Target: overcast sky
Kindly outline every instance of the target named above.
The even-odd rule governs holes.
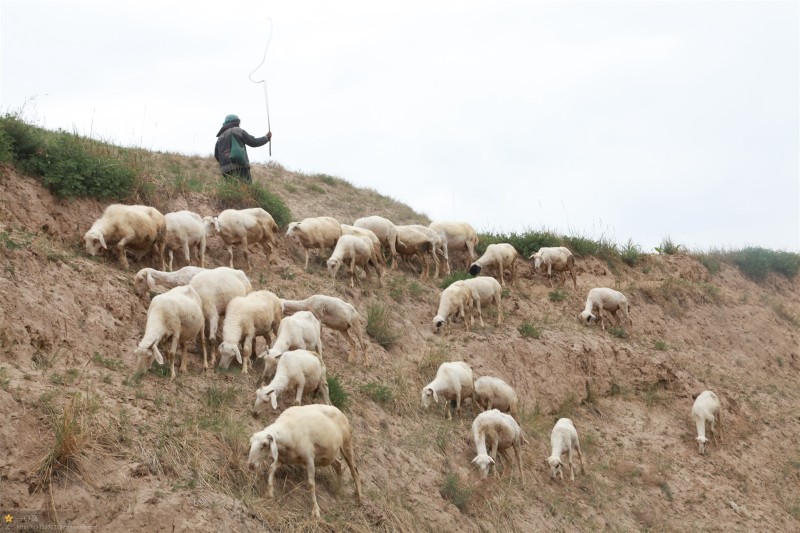
[[[253,77],[268,80],[270,121],[274,136],[272,160],[292,170],[333,175],[398,199],[436,219],[466,219],[480,231],[543,229],[624,243],[629,237],[649,252],[666,236],[693,249],[759,246],[800,251],[800,79],[798,2],[685,2],[379,1],[203,2],[0,0],[0,103],[3,112],[24,109],[24,116],[50,129],[64,128],[119,144],[187,154],[212,155],[216,134],[226,113],[238,113],[244,129],[257,136],[268,131],[263,89],[247,76],[261,61],[273,21],[272,37],[264,66]],[[249,150],[251,161],[269,161],[267,147]]]

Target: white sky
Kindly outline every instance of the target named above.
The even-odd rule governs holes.
[[[274,27],[265,65],[255,76],[268,78],[274,160],[291,170],[334,175],[393,197],[436,219],[466,219],[480,231],[543,229],[624,243],[629,237],[649,251],[666,236],[691,248],[759,246],[800,251],[800,10],[797,2],[698,2],[366,1],[204,2],[0,0],[0,105],[2,112],[24,109],[24,116],[45,127],[72,130],[119,144],[180,153],[210,155],[224,115],[238,113],[245,129],[256,136],[266,133],[267,117],[262,88],[247,77],[262,59],[272,18]],[[252,161],[267,162],[267,147],[248,150]]]

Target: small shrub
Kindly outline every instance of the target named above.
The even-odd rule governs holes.
[[[39,488],[49,485],[54,475],[69,472],[78,474],[85,465],[86,449],[90,444],[92,436],[90,430],[92,426],[89,418],[92,412],[92,406],[88,399],[79,394],[72,397],[59,413],[51,402],[43,402],[42,407],[47,411],[46,420],[51,428],[53,440],[49,445],[47,454],[40,462],[37,469],[38,477],[35,485]]]
[[[634,267],[639,261],[641,257],[642,253],[641,249],[639,245],[633,243],[633,242],[630,238],[625,245],[620,249],[620,256],[623,262],[629,266]]]
[[[763,281],[771,271],[778,272],[791,279],[795,276],[800,268],[800,254],[782,251],[771,250],[758,247],[749,247],[736,252],[731,253],[733,261],[742,272],[748,277],[756,281]]]
[[[445,289],[453,283],[457,281],[468,279],[471,277],[468,272],[464,271],[457,271],[452,271],[450,275],[446,276],[441,282],[439,286],[441,289]]]
[[[567,294],[561,287],[549,292],[548,296],[549,300],[555,302],[559,302],[564,300],[567,298]]]
[[[664,255],[674,255],[683,251],[684,247],[681,245],[676,243],[672,240],[670,236],[665,236],[662,240],[660,247],[655,247],[655,249],[659,254]]]
[[[371,304],[367,310],[367,325],[366,330],[369,336],[385,349],[390,349],[396,342],[400,335],[395,331],[391,318],[388,314],[384,305],[380,304]]]
[[[656,340],[654,344],[654,348],[661,351],[666,351],[667,349],[667,343],[663,341],[659,340]]]
[[[529,323],[525,322],[518,327],[519,332],[523,338],[531,338],[538,339],[541,334],[541,330]]]
[[[110,370],[119,370],[124,368],[124,363],[118,360],[104,357],[98,352],[94,352],[92,360],[95,363]]]
[[[392,398],[392,393],[390,388],[380,384],[372,382],[364,384],[360,387],[361,392],[366,393],[375,403],[385,404],[390,402]]]
[[[0,367],[0,389],[7,391],[9,386],[10,380],[7,376],[7,367]]]
[[[624,339],[628,338],[628,334],[625,330],[624,328],[617,326],[613,326],[608,329],[608,330],[610,334],[618,338]]]
[[[715,254],[700,254],[696,256],[696,257],[699,262],[704,265],[710,274],[713,275],[718,274],[721,268],[721,263],[719,257]]]
[[[440,495],[455,505],[459,510],[464,511],[468,504],[473,492],[472,488],[467,485],[463,482],[458,474],[451,472],[446,475],[443,486],[440,490]]]
[[[332,405],[343,411],[347,409],[350,403],[349,395],[343,388],[340,380],[337,375],[329,374],[327,380],[329,391],[329,395]]]

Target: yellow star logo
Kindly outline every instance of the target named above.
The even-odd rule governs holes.
[[[8,514],[4,517],[6,523],[9,524],[13,522],[13,516],[9,514]]]

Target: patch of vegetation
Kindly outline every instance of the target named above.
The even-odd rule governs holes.
[[[331,374],[327,376],[327,383],[328,385],[331,404],[343,411],[349,407],[350,403],[349,394],[344,389],[338,376]]]
[[[233,387],[217,387],[215,384],[206,389],[204,397],[204,402],[207,407],[214,409],[218,409],[232,404],[237,395],[237,390]]]
[[[663,341],[657,339],[654,343],[654,348],[661,351],[666,351],[668,347],[667,343]]]
[[[30,245],[33,239],[33,234],[26,232],[12,234],[10,231],[2,231],[0,234],[0,244],[8,251],[26,248]]]
[[[523,322],[518,328],[520,335],[524,338],[531,338],[538,339],[541,334],[541,330],[532,324],[527,322]]]
[[[666,497],[667,497],[668,501],[672,502],[673,500],[673,495],[671,489],[668,484],[667,482],[662,482],[659,486],[659,487]]]
[[[8,378],[7,367],[0,367],[0,389],[7,391],[10,383],[10,378]]]
[[[218,206],[223,209],[233,208],[238,209],[250,207],[261,207],[269,213],[280,227],[286,226],[292,219],[292,214],[281,198],[271,192],[264,186],[257,184],[249,184],[231,179],[223,179],[216,183],[214,193],[216,197]]]
[[[611,326],[608,330],[611,335],[615,337],[623,339],[628,339],[629,335],[624,328],[617,326]]]
[[[371,382],[361,385],[360,391],[368,395],[371,399],[377,403],[384,404],[389,403],[392,399],[392,390],[388,387],[374,382]]]
[[[367,310],[367,323],[366,330],[369,336],[373,338],[379,345],[386,349],[392,348],[400,336],[394,328],[394,325],[384,305],[380,304],[371,304]]]
[[[326,193],[326,189],[314,183],[312,183],[307,185],[307,189],[312,192],[314,192],[320,194]]]
[[[800,254],[783,251],[779,251],[756,247],[749,247],[735,252],[729,252],[728,256],[746,276],[756,281],[763,281],[770,272],[777,272],[790,279],[795,277],[800,267]]]
[[[562,238],[549,231],[533,231],[529,230],[521,233],[514,232],[506,233],[491,233],[479,235],[479,243],[476,250],[479,255],[484,253],[488,245],[500,243],[510,243],[521,254],[526,257],[536,252],[542,247],[562,246],[563,242]]]
[[[422,380],[428,380],[432,379],[441,364],[448,360],[448,353],[443,345],[429,346],[429,348],[424,356],[417,366],[417,369]]]
[[[655,248],[656,252],[662,255],[674,255],[684,251],[685,247],[681,245],[674,242],[670,236],[665,236],[662,240],[661,245]]]
[[[721,267],[721,263],[720,254],[716,253],[701,253],[694,256],[708,271],[711,275],[715,275],[720,272]]]
[[[578,404],[576,396],[573,392],[570,392],[560,403],[553,414],[556,418],[570,418]]]
[[[347,183],[346,181],[326,174],[316,174],[312,176],[312,177],[317,179],[327,185],[332,187],[336,187],[341,183]]]
[[[568,296],[567,292],[560,288],[556,288],[555,290],[549,292],[548,297],[550,301],[555,302],[559,302],[565,300]]]
[[[641,258],[642,252],[641,247],[633,242],[630,238],[626,244],[622,246],[619,253],[622,261],[629,266],[634,267],[638,263]]]
[[[443,278],[439,286],[441,289],[445,289],[450,286],[453,282],[471,278],[468,272],[464,271],[455,270],[450,272],[451,274]]]
[[[442,487],[440,491],[441,496],[455,505],[459,510],[464,511],[467,507],[474,490],[466,484],[457,473],[449,472],[446,476]]]
[[[103,357],[99,352],[94,352],[92,359],[93,362],[98,365],[114,371],[120,370],[126,368],[123,362],[119,360],[110,358]]]

